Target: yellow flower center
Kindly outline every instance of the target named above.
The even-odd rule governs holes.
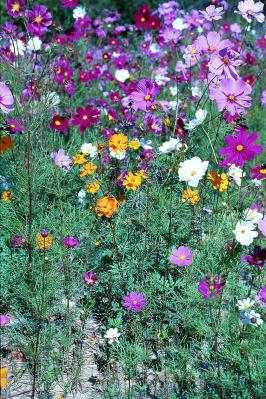
[[[14,124],[10,124],[11,129],[12,128],[15,128],[15,125]]]
[[[83,120],[87,120],[88,118],[85,114],[82,118]]]
[[[229,98],[229,100],[233,101],[235,98],[235,96],[234,95],[230,95]]]
[[[15,11],[19,10],[20,6],[19,4],[14,4],[12,7],[13,10]]]
[[[249,305],[248,304],[244,304],[243,308],[244,306],[244,309],[248,309],[249,307]]]
[[[264,169],[260,169],[259,173],[262,174],[266,174],[266,168]]]
[[[197,171],[193,170],[191,173],[191,176],[193,176],[197,175]]]
[[[210,285],[209,288],[210,291],[212,291],[216,288],[215,287],[214,285]]]
[[[192,49],[191,52],[191,54],[196,54],[197,50],[196,52],[196,49]]]
[[[35,22],[40,23],[42,20],[43,19],[39,16],[38,15],[35,19]]]
[[[87,281],[89,283],[93,283],[93,279],[92,278],[88,278]]]
[[[186,259],[185,258],[185,256],[184,255],[180,255],[179,259],[182,260]]]
[[[212,52],[215,51],[215,47],[211,46],[210,46],[209,50]]]
[[[133,303],[133,305],[136,305],[137,303],[138,302],[134,300]]]
[[[241,151],[245,148],[241,145],[238,145],[236,148],[236,150],[240,152]]]
[[[147,101],[150,100],[151,96],[149,95],[145,95],[144,99]]]
[[[55,125],[60,126],[61,124],[61,122],[57,120],[56,122],[55,120]]]
[[[141,22],[145,22],[145,18],[143,16],[140,20]]]

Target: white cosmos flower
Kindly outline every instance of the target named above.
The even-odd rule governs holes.
[[[234,12],[237,13],[241,15],[247,22],[251,23],[252,21],[252,17],[254,17],[258,22],[263,23],[265,19],[265,17],[263,13],[264,4],[260,1],[256,3],[255,4],[254,0],[243,0],[245,1],[240,1],[238,5],[238,11]]]
[[[183,22],[183,18],[177,18],[173,21],[172,25],[174,29],[182,31],[183,30],[187,28],[188,26],[187,24]]]
[[[110,149],[110,156],[114,158],[119,160],[123,160],[124,159],[126,155],[126,151],[117,151],[111,148]]]
[[[124,69],[119,69],[117,70],[116,70],[115,74],[115,78],[120,82],[124,83],[128,78],[129,80],[130,75],[128,70]]]
[[[92,158],[96,156],[98,152],[97,149],[97,147],[90,143],[84,143],[81,147],[81,151],[82,153],[90,156],[90,158]]]
[[[180,163],[180,167],[178,171],[178,174],[181,181],[186,181],[189,185],[193,187],[197,187],[199,183],[199,182],[203,177],[208,167],[209,163],[208,161],[203,161],[198,157],[193,157],[193,158]]]
[[[42,42],[39,37],[34,37],[30,39],[27,44],[27,50],[34,52],[35,52],[41,49],[42,45]]]
[[[170,82],[170,78],[167,77],[161,74],[157,74],[159,75],[155,75],[154,80],[155,78],[156,83],[160,86],[168,82],[169,80]]]
[[[173,151],[178,150],[182,147],[182,144],[178,138],[172,138],[168,141],[163,143],[159,148],[159,152],[165,154],[167,154]]]
[[[110,344],[117,343],[118,341],[118,339],[121,334],[119,333],[117,328],[111,328],[106,332],[107,333],[103,336],[107,339]]]
[[[153,147],[149,145],[153,142],[151,140],[147,140],[143,138],[140,138],[139,142],[140,142],[141,147],[145,149],[152,149]]]
[[[25,53],[26,47],[23,41],[19,39],[15,40],[12,40],[10,43],[10,51],[16,55],[16,56],[21,55],[23,55]]]
[[[261,220],[263,219],[263,214],[259,212],[255,209],[254,209],[249,208],[244,211],[244,218],[246,221],[250,221],[255,224],[256,224]]]
[[[54,107],[60,103],[60,97],[56,92],[52,92],[47,94],[42,95],[41,100],[46,103],[47,106]]]
[[[233,164],[229,167],[227,174],[227,176],[232,178],[237,185],[240,186],[241,184],[241,180],[246,174],[241,168]]]
[[[252,222],[248,221],[244,221],[240,220],[237,224],[235,230],[233,230],[236,239],[241,245],[248,246],[253,242],[254,238],[258,236],[258,232],[254,231],[255,227],[255,226]]]
[[[170,89],[170,93],[174,96],[178,95],[177,94],[177,86],[172,86],[168,89]]]
[[[255,312],[256,311],[252,310],[250,311],[245,313],[246,316],[251,320],[251,324],[257,327],[258,326],[263,324],[263,321],[260,314]]]
[[[253,301],[249,298],[245,298],[247,299],[239,300],[238,299],[237,305],[238,309],[242,311],[243,310],[247,310],[252,307],[255,302],[256,301]]]
[[[76,19],[80,18],[84,18],[86,14],[86,9],[84,7],[80,6],[76,7],[73,11],[73,18]]]
[[[203,123],[207,115],[207,111],[205,110],[199,109],[195,114],[195,116],[196,118],[192,120],[187,124],[186,123],[185,127],[187,130],[192,130],[196,127]]]
[[[78,201],[81,205],[85,205],[86,201],[85,202],[86,195],[86,191],[83,189],[81,189],[78,193]]]

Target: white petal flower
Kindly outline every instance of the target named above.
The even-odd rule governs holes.
[[[188,26],[187,24],[183,22],[183,18],[177,18],[173,21],[172,25],[174,29],[182,31],[183,30],[187,28]]]
[[[236,239],[241,245],[248,246],[253,242],[254,238],[258,236],[258,232],[254,231],[255,227],[255,226],[252,222],[248,221],[244,221],[240,220],[237,224],[235,230],[233,230]]]
[[[91,159],[97,155],[98,151],[97,152],[97,147],[90,143],[84,143],[81,147],[81,152],[86,155],[89,155]]]
[[[241,184],[241,180],[246,174],[241,168],[236,166],[233,163],[228,170],[227,175],[227,176],[232,178],[237,185],[240,186]]]
[[[80,18],[84,18],[86,14],[86,9],[84,7],[80,6],[76,7],[73,11],[73,18],[76,19]]]
[[[199,182],[203,177],[208,167],[209,163],[208,161],[203,161],[198,157],[193,157],[193,158],[180,163],[180,167],[178,171],[178,174],[181,181],[186,181],[189,185],[193,187],[197,187],[199,183]]]
[[[130,75],[128,70],[124,69],[119,69],[117,70],[116,70],[115,74],[115,78],[120,82],[124,83],[128,78],[129,80]]]
[[[255,312],[254,310],[249,311],[251,312],[246,312],[245,315],[251,320],[251,324],[257,327],[258,326],[263,324],[263,321],[260,314]]]
[[[117,343],[118,341],[118,339],[121,334],[119,333],[117,328],[111,328],[106,332],[107,333],[103,336],[107,339],[110,344]]]
[[[255,302],[256,301],[253,301],[249,298],[247,298],[243,300],[238,300],[237,305],[238,309],[241,310],[247,310],[252,307]]]
[[[118,151],[111,148],[110,151],[110,156],[114,158],[119,160],[123,160],[124,159],[126,155],[126,151]]]
[[[19,39],[15,40],[12,40],[10,43],[10,51],[16,55],[16,56],[21,55],[23,55],[25,53],[26,47],[23,41]]]
[[[263,214],[259,212],[257,211],[259,210],[249,208],[244,211],[244,218],[246,221],[250,221],[255,224],[256,224],[261,220],[263,219]]]
[[[170,140],[162,144],[159,148],[159,152],[162,153],[167,154],[173,151],[178,150],[182,147],[182,144],[178,138],[171,138]]]
[[[238,11],[234,12],[237,13],[241,15],[247,22],[251,23],[252,21],[252,17],[254,17],[258,22],[263,23],[265,19],[265,17],[263,13],[264,4],[260,1],[256,3],[255,4],[254,0],[243,0],[245,1],[240,1],[238,5]]]
[[[207,111],[205,110],[200,109],[195,113],[196,118],[192,120],[187,124],[186,123],[185,127],[187,130],[192,130],[196,127],[203,123],[207,115]]]
[[[35,52],[41,49],[42,45],[42,42],[39,37],[34,37],[30,39],[27,44],[27,50],[32,51],[30,52]]]

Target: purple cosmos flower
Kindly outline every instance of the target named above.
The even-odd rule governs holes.
[[[41,5],[35,5],[37,6],[33,6],[31,10],[27,11],[28,21],[28,28],[29,32],[33,35],[41,36],[42,35],[48,31],[48,25],[49,27],[52,23],[52,18],[51,14],[45,6]]]
[[[232,44],[229,40],[221,40],[221,37],[219,33],[212,31],[208,33],[206,37],[203,35],[199,36],[196,42],[197,42],[198,48],[202,51],[207,52],[212,55],[213,54],[217,53],[233,45]]]
[[[51,153],[51,157],[55,162],[56,166],[69,170],[72,163],[72,159],[66,154],[64,149],[59,149],[58,152],[53,152]]]
[[[65,8],[75,8],[78,3],[79,0],[61,0],[62,2],[62,6]]]
[[[225,281],[222,280],[220,275],[211,276],[209,274],[205,276],[205,279],[200,280],[199,283],[198,290],[201,295],[202,293],[202,299],[206,300],[210,298],[211,299],[216,299],[217,295],[220,295],[222,292],[224,284],[225,286]]]
[[[228,147],[224,147],[220,149],[220,154],[226,157],[224,161],[230,164],[234,164],[237,166],[244,166],[245,161],[249,161],[253,159],[257,155],[263,152],[263,146],[257,145],[252,145],[258,138],[258,134],[254,133],[248,134],[247,129],[241,128],[236,131],[236,136],[225,136],[225,141]]]
[[[23,14],[23,11],[25,7],[25,2],[22,0],[8,0],[7,3],[7,14],[14,18],[18,18],[19,16]]]
[[[263,166],[257,166],[252,169],[251,169],[248,171],[252,174],[251,178],[254,179],[261,180],[266,179],[266,165],[261,165]]]
[[[133,291],[134,292],[130,292],[129,296],[124,296],[123,299],[124,301],[123,306],[129,310],[134,310],[137,312],[141,312],[143,306],[144,307],[145,306],[147,301],[145,297],[144,298],[143,293],[137,293]]]
[[[259,246],[255,246],[253,252],[252,252],[248,255],[246,255],[242,256],[242,261],[249,263],[249,265],[257,265],[259,270],[263,270],[263,266],[266,260],[266,248],[263,249]]]
[[[192,254],[191,250],[187,247],[183,246],[178,247],[180,248],[174,248],[170,257],[169,258],[170,262],[174,265],[177,266],[190,266],[192,263]]]
[[[155,104],[155,99],[157,95],[159,92],[159,88],[155,81],[146,79],[141,79],[137,85],[136,86],[135,90],[132,91],[130,95],[130,100],[132,103],[132,108],[137,111],[138,110],[142,110],[146,112],[150,111],[151,110],[151,106]]]
[[[206,11],[199,11],[207,21],[209,21],[220,20],[222,17],[224,13],[224,11],[223,7],[219,7],[215,8],[215,5],[210,5],[204,10]]]
[[[212,56],[208,65],[209,67],[210,72],[216,75],[224,75],[225,78],[231,78],[235,80],[239,79],[239,76],[235,68],[237,66],[241,66],[244,62],[239,58],[239,54],[235,51],[225,48],[221,50],[216,54]]]
[[[83,279],[85,285],[90,286],[91,286],[95,285],[98,280],[98,278],[97,274],[96,274],[92,272],[88,272],[86,273],[82,276],[82,280]]]
[[[8,39],[10,39],[10,36],[15,36],[17,30],[17,26],[10,22],[5,23],[2,27],[2,30],[4,34],[3,36],[7,38]]]
[[[23,130],[23,128],[21,120],[11,118],[13,119],[8,119],[5,121],[6,125],[10,132],[11,133],[21,133]]]
[[[256,303],[257,303],[262,307],[266,307],[266,286],[263,286],[258,293],[255,299]]]
[[[14,248],[19,248],[24,246],[26,242],[25,238],[23,236],[19,235],[20,236],[15,236],[11,237],[10,242],[11,240],[11,247]]]
[[[77,239],[72,236],[68,236],[64,238],[64,244],[68,247],[75,248],[73,247],[78,247],[79,245],[79,243]]]
[[[266,237],[266,217],[265,215],[264,219],[260,220],[258,223],[258,227],[260,231],[262,234],[263,235]]]
[[[11,318],[7,315],[0,315],[0,327],[3,327],[9,324],[10,324],[11,320]]]
[[[210,89],[210,100],[216,100],[218,111],[225,109],[232,115],[243,112],[243,108],[247,108],[251,106],[251,98],[249,95],[253,88],[242,80],[234,80],[230,78],[222,80],[219,87]]]
[[[4,82],[0,82],[0,108],[4,113],[8,113],[12,111],[13,109],[14,99],[12,94],[9,88]]]

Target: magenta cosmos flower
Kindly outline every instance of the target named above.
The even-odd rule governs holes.
[[[75,248],[73,247],[78,247],[79,245],[79,243],[77,239],[72,236],[68,236],[64,238],[64,244],[68,247]]]
[[[11,320],[11,318],[7,315],[0,315],[0,327],[3,327],[9,324],[10,324]]]
[[[251,98],[249,95],[253,88],[242,80],[234,80],[230,78],[222,80],[219,87],[210,89],[210,100],[216,100],[218,111],[225,109],[232,115],[238,114],[242,113],[244,108],[249,108],[251,105]]]
[[[11,133],[21,133],[23,130],[23,128],[21,120],[11,118],[13,119],[8,119],[4,122]]]
[[[265,165],[259,166],[254,167],[254,168],[249,170],[250,174],[252,174],[251,178],[254,179],[261,180],[266,179],[266,163]]]
[[[211,276],[209,274],[205,276],[205,279],[200,280],[199,283],[198,290],[204,300],[211,299],[216,299],[217,295],[220,295],[222,292],[224,284],[225,286],[225,281],[222,280],[220,275]]]
[[[12,94],[9,88],[4,82],[0,82],[0,108],[4,113],[8,113],[12,111],[13,109],[14,99]]]
[[[91,286],[95,285],[98,280],[98,278],[97,274],[94,273],[90,271],[90,272],[85,273],[82,277],[83,280],[85,285],[90,286]]]
[[[12,18],[17,18],[24,13],[23,12],[23,11],[25,7],[25,2],[22,0],[8,0],[7,3],[7,11],[8,15],[14,17]]]
[[[252,145],[258,138],[258,134],[254,133],[248,134],[247,130],[242,128],[237,131],[236,136],[225,136],[225,140],[227,147],[220,148],[220,154],[226,157],[224,161],[227,163],[234,164],[237,166],[244,166],[245,161],[249,161],[253,159],[257,155],[263,152],[263,146],[259,145]]]
[[[154,80],[141,79],[137,85],[134,91],[132,91],[129,97],[131,102],[132,102],[132,107],[135,111],[140,110],[142,110],[146,112],[150,111],[152,106],[155,105],[155,98],[159,92],[159,88]]]
[[[57,166],[64,169],[69,170],[72,163],[72,159],[66,154],[64,149],[59,149],[58,152],[53,152],[51,153],[51,157],[54,161],[56,165]]]
[[[80,0],[62,0],[62,6],[65,8],[75,8],[79,1]]]
[[[129,310],[134,310],[137,312],[141,312],[143,306],[144,307],[146,304],[146,299],[143,295],[143,293],[137,293],[133,291],[134,292],[130,292],[129,296],[124,296],[123,299],[124,301],[123,306]]]
[[[192,263],[192,254],[191,250],[187,247],[183,246],[178,247],[180,248],[174,248],[170,257],[169,258],[170,262],[174,265],[177,266],[190,266]]]
[[[257,303],[262,307],[266,307],[266,286],[263,286],[258,293],[256,297],[256,303]]]
[[[80,132],[83,133],[86,129],[91,127],[92,125],[93,124],[98,122],[100,113],[98,109],[94,108],[93,108],[89,105],[88,104],[85,108],[81,108],[81,107],[77,108],[77,114],[73,115],[72,120],[72,125],[79,125]]]
[[[52,23],[52,18],[51,14],[45,6],[41,5],[36,5],[38,6],[33,6],[32,9],[27,12],[28,20],[28,29],[31,34],[40,36],[47,32],[48,30],[48,25],[49,27]]]

